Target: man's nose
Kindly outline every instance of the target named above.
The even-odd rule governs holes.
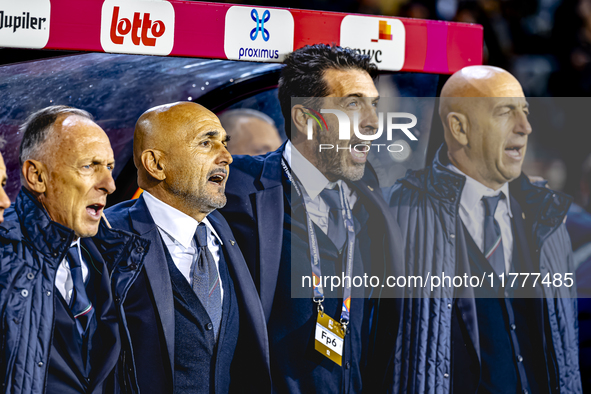
[[[226,166],[226,165],[230,165],[233,161],[233,159],[231,155],[227,149],[226,146],[223,145],[222,144],[216,159],[216,164]]]
[[[371,135],[375,134],[379,127],[379,120],[376,108],[371,105],[360,111],[360,117],[359,130],[362,134],[367,135]]]
[[[109,171],[106,167],[99,172],[96,188],[108,194],[112,194],[116,190],[116,186],[110,170]]]
[[[527,135],[531,134],[532,130],[531,124],[529,122],[528,117],[526,113],[522,111],[520,111],[518,115],[517,123],[514,132],[525,135]]]
[[[0,210],[3,211],[8,208],[10,207],[11,202],[5,191],[3,187],[0,186]]]

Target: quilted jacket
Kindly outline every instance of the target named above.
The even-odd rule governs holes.
[[[405,249],[406,273],[411,276],[434,272],[456,273],[457,249],[455,235],[459,217],[459,202],[466,178],[446,169],[447,151],[444,145],[438,152],[431,166],[418,171],[410,171],[390,189],[384,189],[386,200],[401,229]],[[392,393],[450,393],[450,367],[452,310],[449,306],[453,300],[453,288],[428,290],[415,288],[408,291],[393,361],[393,377]],[[570,272],[574,273],[570,239],[563,222],[571,200],[569,196],[532,184],[524,174],[509,184],[510,194],[517,199],[524,213],[533,219],[532,238],[535,242],[535,263],[539,264],[541,275]],[[557,377],[560,393],[582,393],[578,359],[578,336],[576,286],[558,288],[542,286],[547,301],[547,308],[558,373]]]
[[[72,230],[50,220],[46,212],[30,193],[24,189],[18,195],[13,212],[7,215],[7,219],[0,227],[0,312],[1,316],[0,371],[1,392],[15,394],[44,394],[54,325],[54,286],[56,271],[75,236]],[[125,322],[122,305],[127,291],[141,270],[148,245],[147,241],[127,233],[109,229],[102,221],[98,234],[92,240],[106,263],[111,276],[112,296],[119,321]],[[134,377],[118,378],[122,391],[133,392],[137,391]],[[132,365],[122,366],[131,359],[124,356],[131,348],[123,345],[118,370],[134,370]],[[121,337],[125,338],[125,324],[120,324]]]

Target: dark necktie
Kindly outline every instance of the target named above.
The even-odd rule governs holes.
[[[211,320],[214,330],[214,335],[217,341],[222,314],[222,308],[220,282],[218,271],[213,257],[207,246],[207,238],[209,230],[204,223],[200,223],[197,228],[195,235],[195,240],[197,248],[197,252],[191,268],[192,288],[206,310]]]
[[[341,203],[339,187],[338,186],[333,189],[325,189],[319,194],[323,199],[329,208],[328,225],[328,230],[327,235],[337,248],[340,252],[341,251],[345,243],[347,236],[346,229],[344,225],[343,214],[343,208]]]
[[[498,195],[493,197],[483,197],[482,200],[484,203],[485,210],[484,229],[484,254],[497,275],[505,274],[505,264],[504,251],[499,223],[495,220],[494,215],[499,201],[505,198],[505,196],[502,192]]]
[[[70,271],[73,284],[72,295],[69,305],[72,312],[77,322],[78,330],[83,337],[94,314],[94,308],[87,295],[84,283],[80,259],[77,245],[73,245],[68,251],[68,260],[70,267]]]

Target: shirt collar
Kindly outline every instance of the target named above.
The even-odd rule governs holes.
[[[331,182],[311,163],[294,147],[289,139],[286,144],[283,156],[291,169],[302,185],[309,197],[313,200],[326,188],[333,189],[337,183],[341,184],[340,180],[336,182]]]
[[[143,191],[144,200],[153,219],[156,225],[165,232],[186,248],[190,247],[193,237],[200,222],[171,206],[153,196],[148,191]],[[212,234],[216,237],[220,244],[224,244],[207,218],[204,218],[202,222],[208,227]]]
[[[511,218],[513,217],[511,209],[508,183],[506,182],[499,190],[494,190],[486,186],[474,179],[468,176],[452,164],[450,163],[447,168],[466,178],[466,182],[462,192],[460,203],[469,211],[473,211],[480,202],[484,196],[490,197],[491,196],[495,196],[503,192],[506,198],[505,199],[507,206],[508,213]]]

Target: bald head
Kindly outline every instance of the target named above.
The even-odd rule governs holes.
[[[138,185],[159,199],[200,221],[204,215],[225,204],[224,187],[229,165],[232,160],[226,148],[227,136],[216,115],[201,105],[190,102],[178,102],[152,108],[144,113],[137,121],[134,136],[134,163],[138,171]]]
[[[520,84],[511,74],[500,68],[488,66],[471,66],[462,69],[451,76],[442,88],[439,112],[444,128],[446,144],[450,161],[464,173],[488,187],[496,189],[519,176],[527,143],[527,137],[531,132],[531,127],[528,121],[529,107]]]
[[[500,98],[525,97],[520,84],[515,77],[508,72],[500,68],[491,66],[469,66],[458,71],[451,76],[442,88],[439,113],[444,125],[448,122],[444,120],[451,111],[469,111],[472,105],[479,102],[479,100],[467,100],[464,98]]]
[[[165,152],[169,151],[177,143],[185,141],[190,135],[195,126],[205,121],[217,121],[217,117],[210,111],[206,108],[196,103],[190,102],[179,102],[161,105],[150,109],[140,116],[136,124],[134,135],[134,162],[137,168],[141,169],[140,159],[142,152],[148,149],[157,149]]]

